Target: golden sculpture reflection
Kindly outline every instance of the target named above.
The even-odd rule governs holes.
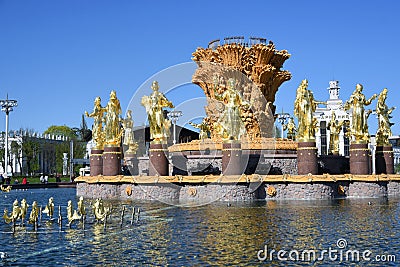
[[[393,135],[392,134],[391,127],[394,124],[390,122],[390,118],[392,118],[391,114],[395,107],[393,107],[389,109],[387,105],[386,106],[387,92],[388,92],[387,88],[384,88],[382,92],[379,94],[377,103],[376,108],[376,112],[378,116],[378,130],[376,135],[377,145],[384,146],[388,146],[390,145],[389,140],[389,136]]]
[[[153,141],[158,142],[165,142],[170,135],[171,121],[166,118],[164,114],[164,108],[168,107],[170,108],[174,108],[174,105],[165,97],[163,93],[159,92],[159,86],[157,81],[154,81],[151,86],[153,93],[149,96],[143,96],[141,102],[141,103],[146,109],[150,126],[150,137]]]
[[[357,84],[355,90],[350,97],[350,99],[346,102],[344,106],[345,110],[349,110],[352,109],[352,121],[349,134],[353,137],[353,141],[356,143],[366,143],[369,141],[369,137],[367,120],[369,115],[370,115],[371,111],[365,111],[365,107],[371,104],[373,100],[378,96],[375,94],[367,100],[364,94],[362,93],[363,87],[361,84]]]
[[[315,100],[312,91],[308,89],[308,82],[305,78],[301,83],[296,92],[296,97],[294,107],[294,114],[298,119],[297,140],[302,142],[315,141],[315,132],[317,128],[317,119],[313,115],[316,109],[319,104],[326,104],[326,102],[319,101]]]
[[[95,149],[101,149],[101,151],[104,147],[105,138],[105,134],[103,128],[103,120],[104,114],[106,110],[101,105],[101,98],[97,96],[94,102],[94,107],[93,112],[89,114],[86,110],[85,112],[86,116],[94,118],[94,122],[92,128],[93,139],[96,145]]]

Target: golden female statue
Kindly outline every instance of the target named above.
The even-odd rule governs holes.
[[[136,153],[136,151],[138,146],[136,142],[134,141],[133,126],[134,123],[132,117],[132,110],[129,110],[128,109],[126,118],[123,121],[124,134],[123,143],[125,145],[129,148],[128,149],[126,152],[127,153]]]
[[[376,108],[376,112],[378,116],[378,125],[379,127],[376,135],[377,139],[377,144],[380,145],[389,145],[389,141],[388,139],[392,134],[391,130],[391,126],[394,124],[390,122],[391,115],[390,115],[395,108],[396,107],[393,107],[389,109],[387,105],[386,106],[387,92],[388,92],[387,88],[384,88],[382,92],[379,94]]]
[[[235,140],[239,140],[241,136],[245,133],[244,125],[241,119],[241,113],[240,108],[243,104],[243,106],[249,106],[249,104],[242,100],[242,98],[237,89],[235,89],[235,85],[236,81],[232,77],[228,81],[228,87],[226,91],[222,95],[219,99],[224,102],[225,108],[219,122],[224,130],[224,139]]]
[[[146,109],[150,126],[150,138],[154,141],[166,141],[170,134],[171,121],[165,118],[164,111],[164,107],[174,108],[174,105],[165,97],[163,93],[159,92],[159,86],[157,81],[154,81],[151,86],[153,93],[149,96],[143,96],[141,102],[141,103]]]
[[[89,114],[86,110],[85,112],[86,116],[94,118],[94,122],[92,127],[93,139],[96,145],[96,149],[104,149],[105,135],[103,128],[104,114],[106,110],[106,109],[101,106],[101,98],[97,96],[94,102],[94,107],[93,112]]]
[[[365,110],[364,106],[370,105],[377,96],[375,93],[371,98],[367,100],[364,94],[362,93],[363,87],[361,84],[357,84],[355,90],[350,97],[350,99],[346,102],[344,106],[345,110],[348,110],[352,108],[352,118],[350,135],[354,136],[354,141],[357,143],[364,143],[368,142],[369,138],[367,119],[369,115]]]
[[[122,112],[121,105],[120,107],[120,102],[117,98],[116,93],[113,89],[110,94],[110,98],[108,103],[106,107],[105,106],[106,111],[105,124],[105,131],[106,145],[116,146],[120,145],[122,133],[120,123],[120,116]]]
[[[340,121],[340,122],[336,120],[336,116],[333,110],[332,112],[332,116],[330,121],[327,126],[327,127],[330,132],[330,137],[329,148],[330,152],[334,155],[338,155],[339,153],[339,135],[345,122],[346,121]]]
[[[326,102],[319,101],[315,100],[312,91],[307,89],[308,87],[308,82],[305,78],[301,83],[297,90],[296,95],[294,111],[295,116],[298,118],[298,123],[297,136],[299,141],[311,141],[315,139],[315,131],[317,127],[317,119],[313,115],[316,109],[319,104],[326,104]]]

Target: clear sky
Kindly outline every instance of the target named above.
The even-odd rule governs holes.
[[[276,107],[292,113],[295,91],[302,79],[307,78],[317,100],[326,100],[328,96],[327,88],[330,80],[335,79],[340,81],[342,99],[347,100],[358,82],[364,85],[364,93],[368,97],[386,87],[390,90],[387,105],[399,107],[393,114],[396,125],[392,128],[394,134],[400,134],[399,103],[400,95],[399,63],[400,59],[400,5],[399,1],[340,1],[206,1],[170,1],[96,0],[0,0],[0,99],[4,99],[8,92],[9,98],[18,100],[19,105],[10,115],[10,129],[27,128],[42,132],[51,125],[79,126],[83,112],[92,110],[94,97],[100,96],[105,106],[111,89],[116,90],[123,109],[126,110],[136,90],[155,74],[177,64],[190,62],[192,53],[200,46],[206,47],[209,41],[230,36],[255,36],[264,37],[274,42],[278,50],[287,49],[292,56],[283,66],[292,73],[292,79],[281,86],[277,94]],[[180,93],[171,94],[171,101],[181,102],[202,96],[202,90],[193,86],[183,86]],[[5,114],[0,115],[0,132],[5,130]],[[371,133],[375,130],[376,119],[371,116],[369,121]],[[194,104],[180,106],[185,114]],[[201,104],[195,104],[200,117],[202,110]],[[138,109],[144,112],[144,108],[136,103]],[[134,119],[139,125],[142,117]],[[166,88],[160,82],[161,92]]]

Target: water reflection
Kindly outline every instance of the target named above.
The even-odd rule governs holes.
[[[347,239],[349,249],[370,250],[376,253],[387,253],[396,254],[399,247],[399,199],[374,199],[370,200],[354,199],[343,199],[328,201],[266,201],[246,203],[232,203],[229,207],[223,202],[217,202],[206,206],[196,207],[177,207],[155,202],[105,202],[105,205],[113,205],[113,214],[109,219],[105,229],[103,224],[95,224],[90,201],[85,200],[88,217],[84,230],[80,222],[73,224],[70,229],[64,225],[61,232],[57,223],[47,224],[43,223],[36,234],[32,226],[18,227],[16,234],[11,233],[11,226],[1,222],[2,249],[10,254],[9,266],[135,266],[143,265],[160,266],[205,266],[209,265],[230,266],[301,266],[310,264],[289,261],[281,262],[275,256],[272,261],[260,262],[257,258],[257,252],[266,245],[271,249],[299,250],[312,249],[321,250],[336,246],[336,241],[340,238]],[[7,195],[1,194],[0,208],[11,206],[15,198],[26,198],[29,204],[35,199],[43,206],[52,195],[56,206],[61,205],[65,217],[67,200],[72,199],[76,204],[75,191],[68,189],[54,189],[23,192],[12,192]],[[131,212],[133,206],[142,208],[141,218],[138,223],[130,224]],[[332,261],[313,262],[312,266],[332,266]],[[120,227],[122,206],[126,205],[124,223]],[[366,264],[352,262],[353,266],[362,266]],[[371,263],[377,267],[381,264]]]

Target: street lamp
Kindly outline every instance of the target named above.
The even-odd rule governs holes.
[[[172,110],[174,111],[172,111],[168,113],[168,117],[170,118],[173,123],[173,144],[176,144],[176,123],[180,116],[182,116],[182,111]]]
[[[7,176],[8,170],[8,132],[9,116],[9,112],[13,111],[13,107],[16,107],[17,105],[17,101],[15,100],[9,100],[8,97],[8,93],[7,96],[5,100],[0,100],[0,102],[1,110],[5,112],[6,114],[6,120],[5,139],[5,172]]]
[[[289,117],[290,119],[290,114],[286,113],[283,112],[283,109],[282,112],[283,113],[278,113],[277,116],[277,118],[279,122],[281,125],[281,137],[283,140],[284,136],[284,126],[286,123],[286,121]]]

